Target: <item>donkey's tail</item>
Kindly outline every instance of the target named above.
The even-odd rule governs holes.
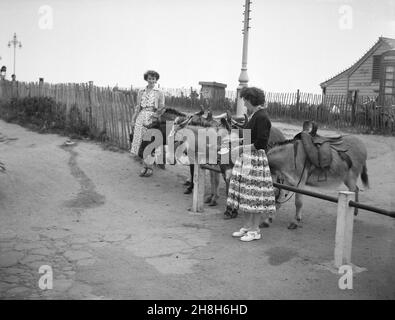
[[[363,166],[362,170],[361,177],[362,182],[365,187],[369,188],[369,182],[368,178],[367,169],[366,162]]]

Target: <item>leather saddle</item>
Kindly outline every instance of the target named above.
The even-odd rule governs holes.
[[[345,153],[349,150],[342,146],[344,141],[343,136],[331,137],[327,137],[318,135],[317,133],[318,125],[314,122],[306,121],[303,125],[303,131],[296,135],[294,139],[299,139],[301,140],[308,158],[311,163],[318,169],[322,169],[324,170],[329,169],[333,159],[332,156],[332,150],[337,151],[342,160],[347,162],[349,169],[352,165],[351,158]]]

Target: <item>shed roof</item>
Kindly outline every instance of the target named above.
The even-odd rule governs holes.
[[[358,60],[351,66],[325,81],[320,84],[321,87],[324,87],[328,85],[342,77],[344,75],[353,73],[373,52],[380,46],[384,43],[385,43],[392,48],[395,48],[395,39],[391,38],[383,37],[379,37],[378,41]]]
[[[206,86],[215,87],[226,88],[227,86],[226,84],[215,82],[205,82],[201,81],[200,80],[199,85]]]

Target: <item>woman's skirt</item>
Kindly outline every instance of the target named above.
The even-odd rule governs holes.
[[[269,216],[273,216],[276,210],[275,201],[275,197],[271,174],[266,154],[264,150],[255,150],[250,152],[245,152],[236,160],[230,181],[227,202],[227,206],[233,209],[239,210],[245,213],[255,213],[266,214]]]
[[[144,135],[147,131],[148,129],[143,125],[149,123],[150,120],[154,112],[150,110],[142,110],[137,116],[133,134],[133,138],[132,143],[131,150],[130,150],[133,155],[140,156],[142,159],[142,154],[143,148],[140,148],[142,145]],[[147,144],[146,142],[145,145]]]

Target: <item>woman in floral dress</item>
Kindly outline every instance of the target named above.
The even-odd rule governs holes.
[[[155,113],[159,114],[164,111],[165,105],[165,100],[164,93],[158,88],[156,84],[160,76],[156,71],[150,70],[144,73],[144,78],[148,83],[148,85],[138,93],[136,108],[131,121],[132,125],[133,139],[131,149],[131,153],[135,156],[143,159],[143,167],[139,176],[146,177],[152,176],[153,171],[152,165],[154,157],[148,154],[144,159],[143,155],[145,146],[150,143],[143,140],[144,135],[147,131],[146,125],[150,123],[152,118]]]

